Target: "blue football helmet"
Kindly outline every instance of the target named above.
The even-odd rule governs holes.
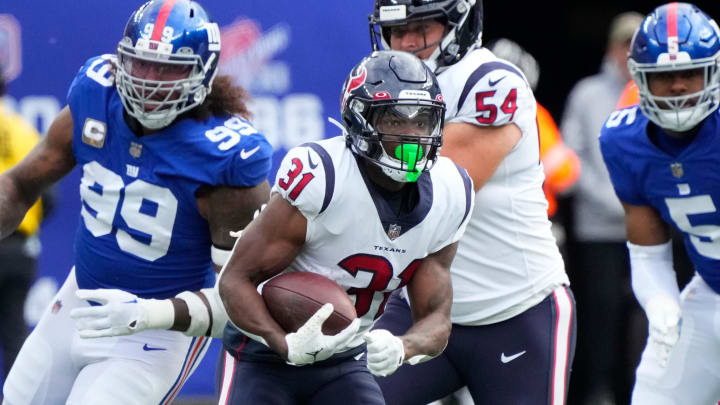
[[[385,175],[398,182],[415,182],[422,172],[430,170],[436,161],[438,152],[442,144],[442,134],[445,106],[436,77],[422,61],[410,53],[389,50],[373,52],[354,67],[344,83],[341,98],[341,113],[347,144],[354,154],[363,158],[380,167]],[[408,121],[412,129],[401,124]]]
[[[220,33],[218,25],[211,21],[206,11],[197,2],[186,0],[151,0],[143,5],[132,14],[125,28],[124,35],[117,48],[118,59],[116,81],[118,91],[127,113],[138,120],[145,128],[158,129],[167,126],[179,115],[201,104],[209,93],[216,73],[220,52]]]
[[[720,99],[720,30],[716,22],[694,5],[686,3],[668,3],[657,8],[645,18],[632,40],[628,63],[629,70],[639,89],[640,105],[642,111],[650,120],[662,128],[678,132],[689,131],[719,107]],[[684,70],[704,69],[704,86],[702,90],[694,93],[680,96],[661,97],[651,94],[648,83],[648,75],[653,73]]]

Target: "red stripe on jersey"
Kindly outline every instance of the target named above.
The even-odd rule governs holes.
[[[670,59],[675,60],[677,56],[678,46],[678,22],[677,17],[678,3],[674,2],[668,4],[667,19],[667,30],[668,46],[668,50],[670,54]]]
[[[169,15],[177,0],[167,0],[162,6],[157,16],[152,35],[150,40],[159,41],[162,39],[162,33],[167,21]]]

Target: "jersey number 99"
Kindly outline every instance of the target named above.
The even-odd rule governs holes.
[[[118,228],[115,235],[119,248],[124,251],[149,261],[154,261],[166,255],[169,248],[178,205],[178,201],[169,189],[137,179],[126,186],[119,175],[105,168],[96,161],[84,164],[80,190],[82,202],[81,214],[87,229],[95,238],[112,233],[115,215],[120,204],[120,216],[134,233],[149,239],[149,243],[138,240],[125,230]],[[124,193],[122,204],[119,202]]]

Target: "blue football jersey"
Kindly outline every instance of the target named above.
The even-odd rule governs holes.
[[[244,119],[234,116],[214,116],[203,122],[192,119],[181,120],[155,133],[139,137],[132,132],[123,116],[123,105],[114,85],[109,61],[114,56],[104,55],[89,60],[80,70],[68,91],[68,102],[74,122],[73,153],[82,173],[80,189],[82,219],[75,239],[76,275],[80,288],[120,288],[142,297],[167,298],[185,290],[196,290],[213,285],[215,276],[210,255],[211,238],[207,221],[199,215],[195,194],[201,186],[254,186],[267,179],[271,165],[272,149],[267,140]]]
[[[720,192],[720,129],[718,125],[720,116],[718,111],[706,118],[694,140],[678,155],[674,157],[655,146],[647,135],[648,120],[636,106],[613,112],[605,123],[600,136],[600,147],[616,193],[620,200],[628,204],[653,206],[659,213],[664,221],[675,226],[684,236],[685,246],[697,272],[716,292],[720,293]]]

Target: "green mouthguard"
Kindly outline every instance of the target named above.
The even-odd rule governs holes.
[[[395,152],[395,157],[403,162],[407,164],[407,166],[411,171],[407,173],[407,178],[408,182],[416,182],[422,171],[415,166],[419,157],[423,156],[423,150],[421,146],[416,144],[403,144],[396,147]]]

